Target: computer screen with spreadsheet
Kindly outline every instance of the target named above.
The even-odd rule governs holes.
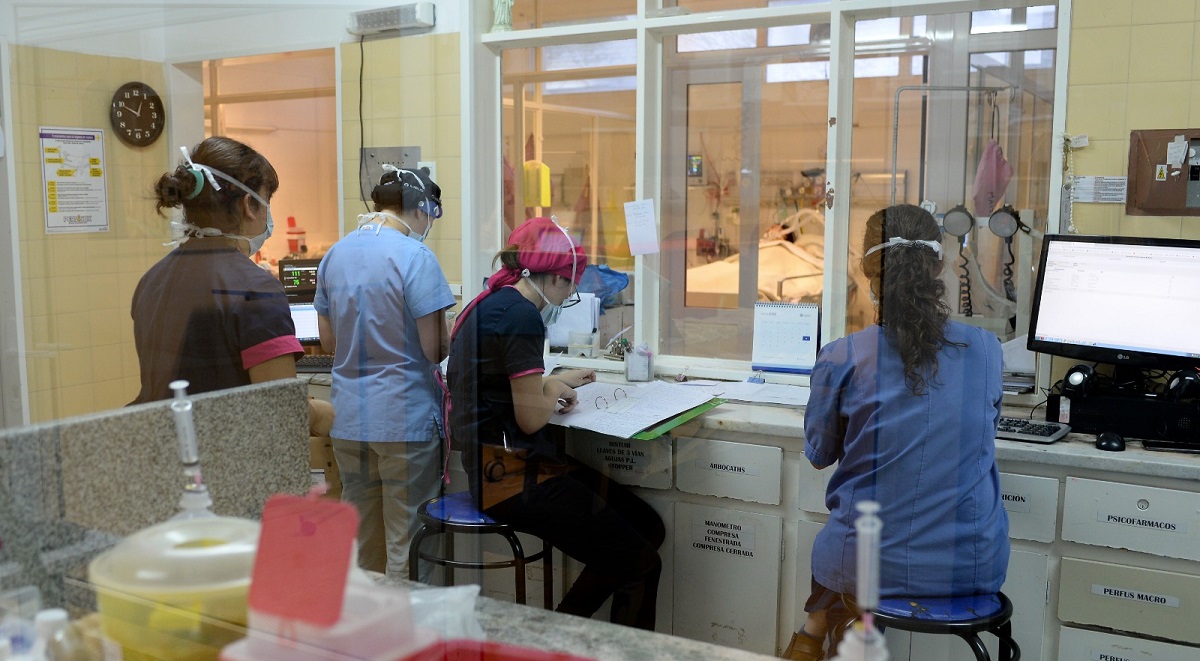
[[[1121,366],[1170,370],[1200,365],[1200,241],[1135,237],[1052,235],[1045,237],[1038,271],[1027,346],[1032,351]]]
[[[303,346],[319,346],[320,342],[316,309],[312,303],[289,303],[292,320],[294,324],[297,338]]]

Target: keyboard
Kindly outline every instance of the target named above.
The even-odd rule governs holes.
[[[1070,426],[1064,423],[1012,417],[1001,417],[996,435],[997,439],[1011,440],[1045,444],[1054,443],[1070,432]]]
[[[326,373],[330,372],[333,366],[334,355],[311,354],[305,355],[298,359],[296,363],[296,369],[297,373]]]

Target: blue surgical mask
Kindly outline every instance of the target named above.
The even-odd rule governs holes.
[[[257,236],[248,239],[250,246],[249,251],[251,255],[259,251],[262,247],[266,240],[270,238],[273,232],[273,219],[269,203],[267,206],[267,217],[265,230]]]
[[[544,307],[539,311],[545,327],[556,323],[562,311],[562,305],[553,305],[541,289],[532,279],[527,279],[529,283],[542,298],[545,303]]]

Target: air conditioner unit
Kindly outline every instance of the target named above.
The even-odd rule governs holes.
[[[435,5],[431,2],[421,2],[417,3],[351,13],[348,20],[347,31],[355,35],[368,35],[395,30],[421,28],[432,28],[435,24]]]

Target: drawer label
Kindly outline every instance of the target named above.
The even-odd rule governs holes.
[[[1094,595],[1128,600],[1177,608],[1181,605],[1178,597],[1167,596],[1127,589],[1096,584],[1092,584],[1091,591]]]
[[[700,459],[696,460],[696,467],[705,470],[710,470],[733,475],[739,475],[756,476],[760,474],[758,467],[753,465],[741,465],[712,460]]]
[[[699,523],[693,522],[693,548],[744,557],[754,558],[755,536],[753,528],[737,523],[712,519],[705,519]]]
[[[1123,654],[1116,654],[1109,651],[1100,651],[1092,649],[1090,657],[1091,661],[1142,661],[1141,657],[1126,656]]]
[[[1026,493],[1016,493],[1001,490],[1001,496],[1004,509],[1010,512],[1019,513],[1029,513],[1031,510],[1031,504],[1032,498],[1030,494]]]
[[[609,440],[604,443],[596,445],[593,450],[596,456],[605,463],[610,470],[614,472],[620,471],[644,474],[650,472],[651,459],[647,451],[634,448],[630,441]]]
[[[1118,525],[1123,525],[1145,529],[1182,533],[1186,532],[1186,526],[1181,523],[1175,522],[1144,518],[1136,516],[1121,515],[1103,512],[1097,512],[1097,518],[1100,522]]]

